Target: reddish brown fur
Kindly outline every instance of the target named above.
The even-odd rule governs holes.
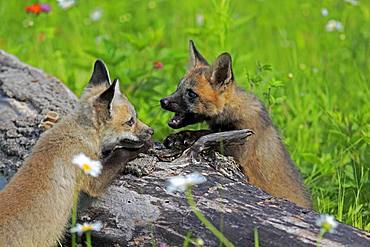
[[[196,76],[196,79],[197,83],[194,89],[198,94],[198,95],[202,95],[206,101],[210,101],[211,102],[218,108],[219,108],[223,107],[224,103],[224,101],[209,83],[203,74],[200,76]]]
[[[198,116],[200,122],[205,118],[212,131],[223,131],[239,129],[250,129],[254,131],[255,135],[249,139],[247,143],[238,148],[226,149],[227,154],[232,155],[239,162],[244,173],[248,177],[249,182],[263,189],[272,195],[290,200],[303,207],[311,208],[311,201],[298,172],[283,144],[278,133],[262,103],[253,94],[247,93],[236,85],[232,71],[231,56],[227,53],[221,54],[211,66],[195,48],[194,43],[189,41],[191,67],[181,82],[176,92],[161,100],[162,108],[182,114],[189,114],[183,116]],[[186,126],[180,122],[173,122],[169,121],[176,128]],[[180,121],[191,124],[197,122],[185,119]],[[188,95],[191,91],[195,92],[196,96]],[[203,115],[200,119],[198,115]]]

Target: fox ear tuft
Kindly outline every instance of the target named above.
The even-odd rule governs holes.
[[[107,68],[103,61],[99,59],[97,59],[94,65],[93,73],[92,74],[88,84],[88,87],[91,87],[99,85],[105,85],[108,87],[110,86],[110,82],[109,73]]]
[[[96,101],[95,106],[98,110],[100,112],[106,117],[111,117],[112,115],[112,111],[114,96],[120,94],[119,83],[118,79],[115,79],[112,83],[104,92],[99,95]]]
[[[232,60],[230,54],[225,52],[220,55],[212,65],[212,69],[211,82],[219,87],[226,86],[233,82],[234,81],[234,77],[232,69]]]
[[[199,52],[196,48],[194,42],[191,40],[189,40],[189,52],[190,58],[189,65],[190,68],[194,68],[198,66],[207,66],[209,65],[207,61]]]

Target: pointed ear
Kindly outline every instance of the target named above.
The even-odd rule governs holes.
[[[216,60],[212,65],[212,69],[211,82],[219,87],[226,86],[233,82],[234,78],[232,68],[232,61],[231,57],[229,53],[222,53]]]
[[[95,63],[92,75],[88,84],[88,87],[91,87],[99,85],[106,85],[108,88],[110,85],[110,81],[109,74],[108,70],[106,66],[102,60],[98,59]]]
[[[202,56],[196,48],[194,43],[191,39],[189,42],[189,54],[190,58],[189,65],[190,68],[194,68],[200,66],[207,66],[209,65],[205,58]]]
[[[120,94],[119,83],[118,79],[115,79],[113,82],[104,92],[100,94],[96,100],[95,105],[96,108],[99,113],[103,114],[104,117],[111,117],[112,115],[112,109],[114,97]]]

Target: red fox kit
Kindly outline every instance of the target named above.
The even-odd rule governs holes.
[[[134,108],[120,92],[117,79],[110,83],[107,69],[102,61],[97,60],[89,83],[81,97],[79,105],[75,112],[67,116],[60,122],[41,136],[24,165],[0,193],[0,246],[55,246],[58,240],[62,237],[70,217],[73,201],[74,192],[81,190],[93,196],[101,194],[120,169],[125,165],[128,160],[135,158],[143,144],[150,139],[153,132],[150,128],[137,119]],[[83,153],[95,160],[102,158],[102,153],[107,153],[118,145],[127,148],[114,151],[103,163],[103,169],[101,175],[95,178],[87,176],[76,166],[72,164],[73,157],[79,153]]]
[[[241,129],[251,129],[256,134],[250,138],[248,142],[237,149],[225,149],[226,154],[231,155],[237,160],[250,183],[256,185],[272,195],[290,200],[303,207],[312,207],[309,195],[306,191],[301,178],[296,168],[284,146],[265,108],[255,95],[246,92],[236,85],[233,74],[231,56],[227,53],[221,54],[211,66],[195,47],[194,43],[190,40],[190,68],[180,82],[176,91],[171,95],[161,100],[161,107],[175,113],[174,117],[168,122],[169,126],[176,129],[205,120],[213,132]]]

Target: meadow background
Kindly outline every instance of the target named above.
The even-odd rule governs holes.
[[[70,8],[61,8],[56,1],[43,1],[51,6],[51,12],[38,14],[26,13],[25,7],[36,2],[27,0],[7,1],[0,2],[0,48],[19,57],[23,61],[37,67],[59,78],[76,94],[80,94],[89,78],[94,60],[99,57],[109,66],[111,77],[120,77],[122,90],[136,107],[139,117],[155,129],[155,138],[162,139],[173,131],[166,125],[171,114],[160,109],[159,99],[174,91],[179,80],[184,74],[188,59],[188,40],[193,39],[201,53],[211,62],[223,51],[229,51],[233,56],[235,77],[239,85],[254,92],[263,100],[282,134],[285,143],[311,191],[316,210],[334,215],[340,221],[370,231],[370,62],[370,1],[341,0],[331,1],[297,1],[293,0],[275,1],[236,1],[174,1],[168,0],[146,1],[76,1]]]

